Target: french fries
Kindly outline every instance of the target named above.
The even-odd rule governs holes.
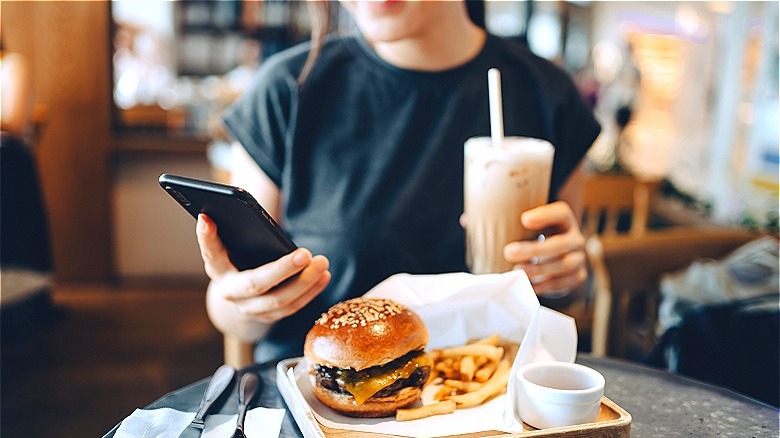
[[[489,345],[498,346],[499,342],[499,336],[497,333],[489,336],[485,338],[479,340],[474,343],[476,344],[485,344]]]
[[[444,381],[444,385],[457,390],[464,392],[471,392],[476,390],[480,388],[482,384],[478,382],[467,381],[448,379]]]
[[[488,399],[505,391],[507,384],[511,365],[508,360],[503,359],[489,380],[475,390],[464,394],[451,396],[449,399],[455,401],[459,407],[470,407],[479,405]]]
[[[478,382],[486,382],[492,376],[495,371],[497,367],[497,362],[490,362],[483,365],[480,369],[475,372],[474,380]]]
[[[422,407],[398,409],[396,415],[396,421],[406,421],[454,412],[456,408],[466,408],[480,405],[492,398],[506,391],[512,360],[517,350],[516,346],[501,344],[497,333],[465,345],[429,351],[434,363],[428,381],[423,389]]]
[[[440,356],[446,358],[450,357],[477,356],[484,356],[491,360],[495,361],[499,360],[503,357],[504,351],[502,347],[485,344],[467,344],[467,345],[443,349],[439,351]]]
[[[466,356],[461,359],[459,368],[460,380],[470,382],[473,380],[476,369],[476,364],[473,356]]]
[[[448,414],[454,412],[456,408],[456,403],[452,401],[448,400],[446,401],[442,401],[429,405],[425,405],[414,408],[404,408],[396,410],[396,421],[408,421],[428,417],[434,415]]]

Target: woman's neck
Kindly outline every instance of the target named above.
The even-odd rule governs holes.
[[[453,9],[441,14],[440,18],[420,32],[414,35],[394,41],[369,41],[376,52],[382,59],[398,67],[412,70],[429,71],[441,71],[463,65],[478,55],[484,45],[486,38],[486,32],[481,28],[475,25],[468,17],[465,9]]]

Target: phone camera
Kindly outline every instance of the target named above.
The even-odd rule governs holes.
[[[186,207],[190,206],[192,204],[191,203],[183,194],[176,190],[171,187],[166,187],[166,190],[181,204]]]

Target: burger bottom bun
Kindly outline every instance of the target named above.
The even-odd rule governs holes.
[[[421,389],[409,387],[403,388],[393,396],[377,398],[373,397],[370,398],[360,405],[356,404],[354,397],[350,394],[344,394],[335,392],[324,388],[318,385],[313,385],[313,393],[317,399],[330,408],[344,415],[352,417],[369,418],[374,418],[394,416],[396,409],[405,407],[419,400],[421,395]]]

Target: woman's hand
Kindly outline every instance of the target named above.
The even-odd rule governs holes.
[[[274,261],[253,269],[238,271],[229,259],[226,249],[217,235],[217,226],[208,216],[201,214],[198,219],[196,233],[206,273],[211,280],[208,291],[207,306],[211,320],[220,331],[231,334],[248,341],[254,341],[263,335],[269,325],[298,311],[324,290],[330,280],[329,263],[325,256],[313,256],[306,248],[300,248]]]
[[[566,202],[559,201],[529,210],[523,213],[521,217],[522,224],[526,229],[541,232],[544,237],[537,240],[511,242],[504,247],[504,255],[507,261],[514,264],[516,269],[524,269],[538,295],[566,293],[579,289],[588,278],[587,259],[584,247],[585,239],[579,227],[579,223],[572,209]]]

